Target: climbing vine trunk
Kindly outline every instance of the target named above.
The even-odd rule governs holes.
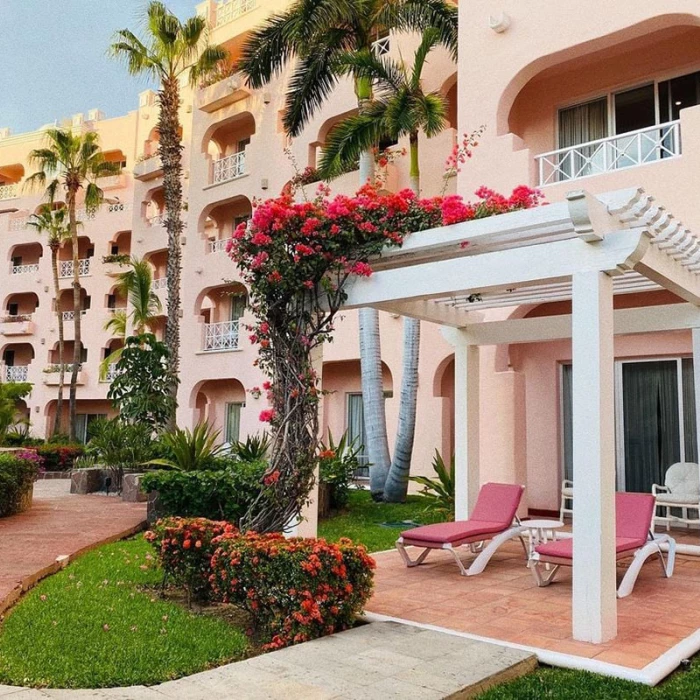
[[[64,327],[63,314],[59,307],[60,288],[58,266],[58,258],[59,242],[52,242],[50,245],[52,260],[52,269],[54,292],[54,305],[57,318],[58,336],[59,379],[55,418],[53,428],[54,434],[63,432],[63,387],[65,379],[64,334]]]
[[[82,354],[81,325],[82,316],[81,311],[81,291],[79,261],[79,243],[77,231],[76,206],[76,198],[77,186],[68,186],[67,199],[72,249],[73,279],[73,299],[74,343],[69,395],[69,436],[72,443],[76,440],[76,415],[77,383]]]
[[[159,134],[159,145],[158,152],[162,163],[165,207],[165,224],[168,242],[168,256],[166,272],[167,280],[167,317],[165,335],[165,341],[169,351],[170,370],[172,375],[171,392],[176,408],[177,389],[179,372],[181,298],[180,294],[181,276],[181,239],[183,230],[182,215],[182,148],[179,117],[180,96],[177,78],[168,78],[163,80],[159,93],[160,109],[158,124]],[[175,427],[175,408],[173,408],[169,422],[169,428]]]
[[[407,496],[415,432],[417,405],[420,334],[420,320],[405,317],[403,321],[403,361],[398,425],[393,456],[386,480],[383,497],[386,502],[404,502]],[[410,134],[410,175],[411,189],[418,198],[420,192],[420,173],[419,164],[418,133],[414,132]]]

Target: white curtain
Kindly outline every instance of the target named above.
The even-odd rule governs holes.
[[[603,98],[586,103],[560,110],[559,115],[559,148],[564,149],[576,146],[608,136],[607,98]],[[603,151],[592,146],[579,149],[575,152],[568,152],[562,156],[559,165],[562,180],[594,174],[603,170]]]
[[[240,439],[240,419],[242,403],[227,403],[225,409],[225,416],[224,439],[226,443],[237,443]]]
[[[362,467],[361,471],[357,476],[368,476],[368,467],[369,461],[365,451],[366,440],[365,431],[364,409],[362,397],[362,394],[347,394],[347,434],[349,443],[354,442],[356,447],[361,446],[363,448],[359,456],[359,462]]]

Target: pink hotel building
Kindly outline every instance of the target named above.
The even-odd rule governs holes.
[[[570,190],[583,189],[594,195],[641,185],[694,231],[700,231],[700,9],[696,0],[572,1],[475,0],[460,6],[460,58],[457,66],[443,50],[430,57],[425,88],[444,92],[450,103],[449,128],[420,147],[424,195],[438,195],[445,185],[444,163],[459,135],[485,124],[486,130],[473,159],[446,187],[467,197],[481,184],[506,192],[521,183],[541,187],[549,202],[563,201]],[[294,166],[282,149],[290,148],[299,170],[313,165],[332,125],[356,106],[351,85],[343,85],[297,140],[288,143],[281,127],[285,76],[261,91],[250,91],[238,74],[185,95],[182,112],[187,210],[183,252],[182,374],[178,419],[183,427],[207,419],[221,428],[227,441],[262,430],[257,418],[265,402],[249,392],[265,380],[252,364],[256,354],[243,329],[248,311],[234,292],[246,292],[224,248],[237,222],[251,214],[251,202],[278,194],[294,175]],[[109,200],[93,218],[82,213],[80,273],[84,290],[84,352],[78,406],[83,434],[92,417],[112,413],[97,366],[121,341],[103,329],[110,312],[127,304],[115,291],[116,266],[102,262],[109,253],[129,253],[151,261],[156,287],[165,304],[166,233],[162,225],[162,173],[157,156],[157,95],[149,90],[139,96],[137,109],[122,117],[106,118],[96,109],[68,120],[72,129],[96,129],[108,158],[123,164],[122,173],[101,183]],[[561,479],[571,474],[571,342],[563,341],[482,346],[480,368],[481,479],[526,482],[526,506],[533,511],[558,510]],[[42,197],[22,187],[31,170],[26,155],[42,143],[42,131],[16,135],[0,129],[0,248],[8,266],[0,279],[2,381],[29,380],[34,386],[25,406],[36,435],[44,435],[55,410],[57,342],[49,253],[27,219],[39,206]],[[648,490],[674,461],[697,461],[691,332],[679,331],[615,337],[618,487],[629,490]],[[435,324],[423,324],[415,461],[415,473],[428,473],[434,448],[448,456],[454,445],[454,351]],[[362,412],[356,312],[348,311],[324,357],[324,428],[362,436]],[[225,44],[235,58],[251,29],[286,4],[283,0],[207,0],[196,8],[210,19],[213,41]],[[401,375],[401,319],[385,312],[381,319],[386,406],[390,437],[395,431]],[[570,314],[570,302],[553,293],[550,302],[504,306],[487,293],[472,309],[492,320]],[[675,296],[647,282],[615,296],[615,308],[681,302]],[[62,294],[56,302],[68,321],[72,317],[70,252],[61,251]],[[416,38],[390,35],[377,41],[377,51],[410,57]],[[408,163],[399,159],[388,167],[386,188],[393,190],[408,186]],[[333,191],[351,193],[358,187],[358,173],[350,173],[331,184]],[[69,346],[73,327],[66,323]]]

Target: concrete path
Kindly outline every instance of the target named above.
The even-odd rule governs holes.
[[[33,507],[25,513],[0,519],[0,614],[6,609],[26,590],[33,586],[36,582],[60,568],[57,557],[67,556],[69,561],[99,544],[119,539],[139,530],[146,517],[146,504],[123,503],[118,497],[98,496],[78,496],[69,494],[70,480],[46,480],[35,483]]]
[[[126,688],[94,690],[34,690],[0,686],[0,698],[11,700],[65,699],[122,700],[306,700],[437,700],[444,698],[470,698],[492,685],[530,672],[536,665],[536,658],[529,653],[448,634],[392,622],[374,622],[342,633],[151,687],[137,686]]]

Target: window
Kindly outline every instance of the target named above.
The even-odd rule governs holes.
[[[4,354],[4,361],[5,365],[9,367],[14,366],[15,362],[15,350],[6,350]]]
[[[8,315],[13,316],[17,316],[19,313],[19,307],[18,303],[9,303],[8,306]]]
[[[224,437],[224,441],[230,444],[239,442],[240,438],[240,424],[241,410],[244,404],[237,402],[225,403],[225,414]]]
[[[239,140],[236,147],[236,152],[243,152],[250,143],[251,141],[250,137],[247,137],[247,138]]]
[[[116,306],[116,295],[114,294],[108,294],[107,304],[107,308],[110,309],[114,309]]]
[[[230,319],[228,320],[234,321],[239,319],[243,316],[246,306],[246,297],[241,295],[230,296]]]
[[[357,477],[364,478],[369,477],[369,461],[364,447],[366,443],[363,398],[361,393],[349,393],[347,396],[347,405],[346,426],[348,441],[349,444],[355,443],[355,447],[363,446],[363,450],[358,456],[360,468],[356,474]]]
[[[79,442],[83,444],[87,443],[89,438],[91,437],[90,430],[90,426],[94,421],[107,418],[107,414],[103,414],[76,414],[76,437]]]

